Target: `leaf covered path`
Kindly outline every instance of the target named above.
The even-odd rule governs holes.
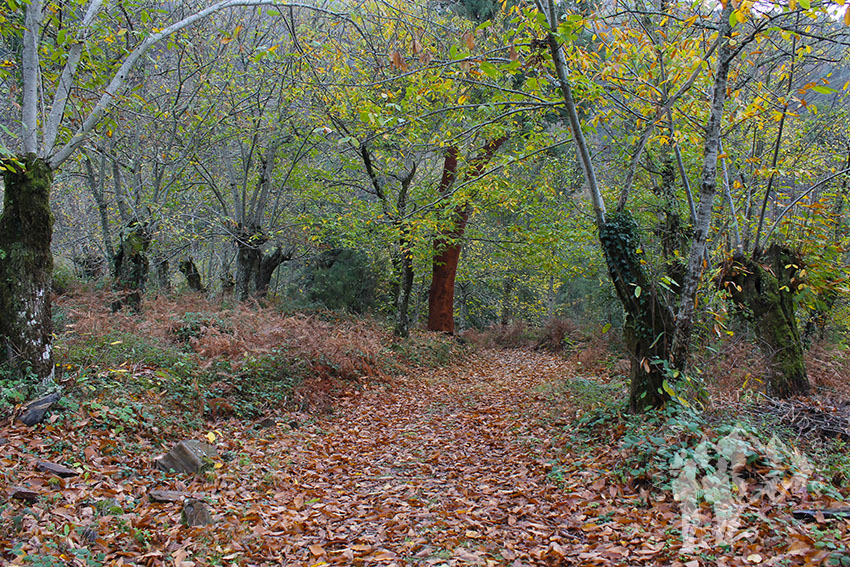
[[[546,479],[546,446],[537,436],[545,438],[545,432],[534,431],[536,419],[528,417],[548,410],[539,386],[562,375],[567,370],[559,359],[525,352],[475,357],[464,364],[402,381],[397,389],[376,389],[346,400],[339,417],[328,423],[328,433],[312,438],[312,455],[304,454],[301,466],[304,497],[322,502],[307,518],[327,526],[326,532],[315,537],[331,561],[338,550],[341,562],[352,560],[352,543],[360,544],[354,549],[380,548],[377,558],[388,560],[396,558],[419,559],[424,564],[485,564],[494,561],[539,559],[569,542],[565,492]]]
[[[43,496],[33,504],[13,501],[0,510],[0,547],[17,545],[15,565],[31,565],[29,558],[43,554],[63,559],[59,564],[88,565],[83,559],[102,554],[104,565],[174,566],[231,565],[433,565],[437,566],[494,565],[726,565],[773,564],[765,549],[806,564],[820,564],[827,553],[814,549],[812,539],[788,522],[767,524],[758,518],[773,509],[751,509],[752,522],[742,528],[726,552],[707,563],[679,556],[681,513],[668,493],[629,487],[615,476],[620,448],[615,430],[599,444],[584,446],[569,437],[569,423],[584,392],[562,388],[565,379],[576,379],[580,366],[555,355],[525,351],[483,351],[455,365],[370,384],[337,400],[332,415],[305,417],[268,427],[235,420],[215,424],[208,434],[221,455],[213,471],[195,476],[155,472],[150,459],[163,449],[161,432],[119,433],[93,415],[65,414],[64,420],[32,429],[10,424],[0,429],[5,451],[0,460],[10,484],[32,487]],[[191,529],[180,524],[180,503],[153,503],[149,496],[153,489],[198,493],[210,503],[215,524]],[[45,458],[83,469],[82,476],[60,480],[38,471],[35,463]]]
[[[553,459],[566,456],[554,446],[562,410],[570,410],[567,396],[554,394],[553,387],[575,373],[574,365],[557,356],[526,351],[485,351],[458,365],[402,378],[392,385],[372,388],[343,400],[335,417],[303,432],[298,447],[290,447],[287,477],[297,495],[285,490],[277,496],[292,503],[258,526],[262,546],[269,554],[268,535],[298,535],[274,540],[281,547],[267,559],[284,558],[292,564],[489,565],[654,564],[664,543],[652,538],[639,523],[648,510],[634,510],[620,488],[609,484],[608,474],[593,469],[573,471],[569,479],[553,480]],[[650,512],[666,524],[676,517],[672,503],[661,503]],[[588,516],[603,516],[615,524],[599,525]]]

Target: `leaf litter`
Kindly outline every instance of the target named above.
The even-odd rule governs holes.
[[[554,386],[581,368],[557,355],[525,350],[483,350],[452,366],[423,370],[346,391],[329,415],[291,414],[262,429],[233,419],[216,423],[197,437],[214,443],[219,455],[205,472],[195,475],[161,473],[153,468],[152,457],[168,449],[160,432],[142,431],[131,434],[89,427],[86,416],[66,415],[33,429],[7,422],[0,430],[4,495],[21,486],[41,495],[36,502],[9,498],[0,509],[0,562],[12,565],[306,565],[517,565],[736,565],[821,564],[829,555],[800,524],[789,520],[791,501],[751,511],[751,521],[720,551],[703,547],[690,554],[681,554],[681,510],[670,494],[649,491],[614,475],[618,457],[616,433],[612,431],[610,451],[578,452],[563,424],[577,412],[569,395],[559,395]],[[155,490],[179,491],[208,502],[213,513],[214,525],[193,528],[181,524],[181,502],[155,502],[148,495]],[[38,469],[38,462],[47,460],[78,469],[80,475],[62,479]],[[846,523],[831,527],[846,541]]]

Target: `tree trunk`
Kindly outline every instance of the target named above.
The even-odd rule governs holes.
[[[444,246],[434,255],[432,271],[432,280],[429,298],[429,309],[428,330],[439,331],[450,334],[454,334],[454,288],[461,248],[460,242],[445,244],[445,240],[461,238],[469,217],[469,207],[467,206],[457,213],[453,229],[443,234],[439,240]],[[439,243],[435,240],[435,249]]]
[[[53,222],[49,200],[52,181],[52,170],[44,161],[33,154],[28,154],[24,157],[3,162],[3,176],[5,188],[3,213],[0,217],[0,336],[3,342],[0,347],[13,370],[21,376],[31,373],[44,382],[53,380],[54,372],[52,353],[52,329],[50,295],[53,266],[53,258],[50,250]]]
[[[670,352],[670,340],[674,327],[674,318],[672,312],[662,301],[644,270],[637,252],[639,245],[636,223],[627,212],[618,212],[608,216],[606,223],[600,231],[600,238],[612,282],[626,314],[624,337],[630,362],[630,393],[629,402],[631,411],[640,412],[650,408],[663,406],[670,397],[664,386],[668,375]]]
[[[205,293],[206,289],[203,285],[200,273],[192,258],[188,258],[180,262],[179,267],[180,272],[185,276],[190,290],[194,292]]]
[[[258,227],[247,229],[243,227],[236,241],[237,252],[236,261],[235,292],[238,300],[245,301],[254,296],[256,289],[256,284],[262,258],[262,245],[268,240]]]
[[[797,324],[793,297],[797,287],[795,277],[800,265],[800,259],[786,247],[772,244],[765,253],[762,261],[739,255],[727,264],[721,277],[721,282],[737,306],[752,323],[766,353],[772,362],[768,370],[767,390],[770,395],[782,398],[808,393],[809,389],[801,339]]]
[[[171,291],[170,270],[169,261],[163,258],[155,259],[156,282],[160,291],[168,295]]]
[[[135,311],[139,311],[141,307],[141,296],[146,286],[149,269],[149,263],[147,252],[151,241],[151,237],[146,224],[138,221],[132,221],[125,230],[114,261],[115,271],[115,281],[114,288],[122,294],[121,298],[112,303],[112,308],[115,312],[126,305]]]
[[[259,265],[256,277],[256,283],[255,292],[257,297],[264,297],[267,295],[271,279],[275,271],[282,263],[290,260],[294,254],[294,250],[290,249],[285,252],[279,245],[272,254],[264,255],[261,250]]]
[[[414,273],[412,253],[408,235],[403,231],[399,244],[400,254],[399,264],[400,272],[400,278],[396,302],[396,318],[394,328],[394,334],[399,337],[405,338],[409,336],[410,326],[409,310],[410,300],[414,279]]]
[[[464,233],[471,209],[469,202],[455,207],[452,213],[452,225],[441,233],[434,241],[435,254],[432,266],[432,282],[429,297],[429,309],[428,330],[439,331],[450,334],[454,334],[454,288],[461,248],[460,239]],[[464,177],[465,181],[479,177],[495,153],[508,140],[506,135],[487,142],[480,154],[473,159]],[[447,196],[457,176],[458,149],[450,146],[444,159],[444,167],[439,189],[441,195]]]

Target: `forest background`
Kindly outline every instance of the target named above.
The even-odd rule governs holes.
[[[90,373],[97,347],[118,364],[164,339],[187,350],[170,363],[187,365],[201,413],[236,409],[212,377],[251,367],[261,374],[283,363],[350,378],[379,368],[378,347],[344,345],[358,336],[329,330],[342,312],[365,318],[397,337],[382,339],[410,355],[423,328],[483,343],[579,350],[594,342],[628,386],[628,406],[635,412],[738,396],[754,387],[776,400],[846,388],[843,370],[848,311],[847,259],[850,134],[848,123],[850,8],[843,0],[727,3],[446,1],[278,2],[267,0],[162,3],[7,1],[0,15],[0,79],[6,92],[1,129],[5,204],[0,222],[0,310],[6,406]],[[252,318],[261,326],[270,312],[289,317],[290,334],[250,333],[239,325]],[[308,346],[297,357],[279,345],[300,340]],[[122,331],[152,335],[138,349]],[[248,414],[259,410],[245,395],[238,402]]]

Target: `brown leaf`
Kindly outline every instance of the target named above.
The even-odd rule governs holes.
[[[466,31],[463,35],[462,39],[466,46],[470,50],[475,50],[475,45],[474,32],[470,31]]]

